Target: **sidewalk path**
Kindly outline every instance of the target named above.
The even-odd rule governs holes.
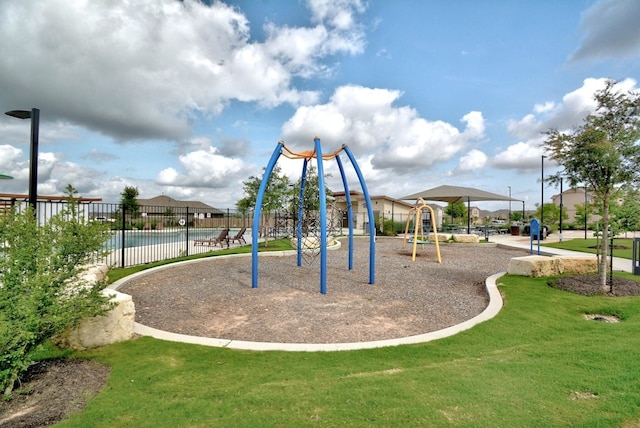
[[[528,251],[533,250],[532,254],[538,254],[538,242],[534,240],[531,246],[530,237],[526,236],[496,235],[491,235],[488,241],[510,247],[524,249]],[[576,256],[586,257],[590,255],[587,253],[579,252],[542,246],[545,243],[559,242],[560,236],[557,232],[551,234],[544,240],[540,242],[540,255],[553,256],[553,255]],[[614,271],[633,272],[633,264],[632,260],[616,257],[614,257],[613,264]],[[584,239],[584,231],[578,230],[571,231],[563,231],[562,237],[563,241],[574,239]],[[595,258],[595,254],[591,255]]]

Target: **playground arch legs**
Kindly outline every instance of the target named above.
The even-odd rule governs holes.
[[[363,192],[369,220],[369,284],[375,284],[375,228],[372,205],[367,187],[360,169],[355,158],[347,145],[343,145],[341,149],[328,155],[323,155],[320,140],[317,136],[314,140],[314,150],[309,152],[297,153],[288,149],[283,141],[278,142],[267,165],[257,196],[253,220],[252,247],[252,288],[258,288],[258,232],[262,204],[270,176],[280,156],[284,154],[288,158],[304,160],[301,180],[300,193],[301,197],[304,191],[306,171],[308,162],[313,158],[317,158],[318,179],[320,206],[320,293],[327,294],[327,257],[326,194],[324,180],[324,169],[323,160],[336,159],[345,192],[348,217],[349,240],[348,257],[348,270],[353,269],[353,222],[350,195],[347,181],[342,162],[340,158],[340,152],[344,151],[354,168],[359,180]],[[297,247],[297,264],[301,266],[302,254],[302,196],[298,208]]]

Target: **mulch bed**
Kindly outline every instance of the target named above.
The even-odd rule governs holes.
[[[583,276],[575,276],[561,277],[548,283],[551,287],[583,295],[603,295],[615,297],[634,296],[640,295],[640,282],[634,280],[614,277],[612,286],[608,283],[606,290],[602,289],[600,275],[587,275]]]

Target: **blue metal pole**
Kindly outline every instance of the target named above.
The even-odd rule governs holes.
[[[258,288],[258,245],[259,223],[261,212],[261,206],[269,179],[270,176],[278,159],[281,154],[282,146],[284,145],[281,140],[277,145],[266,168],[258,193],[256,200],[252,230],[252,288]]]
[[[306,174],[308,162],[306,158],[303,163],[302,176],[301,176],[299,196],[298,210],[298,214],[297,239],[297,265],[300,266],[302,265],[302,228],[303,224],[304,202],[304,191],[306,183]]]
[[[342,162],[338,154],[336,160],[338,165],[342,180],[345,193],[345,202],[347,207],[348,219],[348,269],[351,270],[353,269],[353,230],[352,209],[349,186],[347,181]]]
[[[375,227],[372,206],[369,194],[362,174],[355,159],[355,158],[347,145],[343,145],[343,149],[349,158],[354,168],[359,179],[366,203],[369,220],[370,248],[370,278],[369,283],[374,285],[375,281]]]
[[[320,291],[322,294],[326,294],[327,261],[327,247],[326,205],[326,194],[324,180],[323,164],[320,140],[317,136],[314,140],[318,166],[318,181],[320,205],[321,228],[320,247],[321,255],[320,278]]]

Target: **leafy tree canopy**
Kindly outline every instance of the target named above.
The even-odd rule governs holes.
[[[290,182],[286,175],[283,174],[279,165],[276,165],[272,171],[263,198],[262,210],[269,212],[280,209],[286,206],[286,202],[290,194]],[[260,177],[252,176],[246,181],[243,182],[243,189],[245,196],[236,203],[237,210],[244,212],[255,209],[259,189],[267,168],[263,168],[263,173]]]
[[[459,202],[449,203],[445,209],[445,214],[451,217],[455,220],[465,218],[467,215],[467,209],[463,201],[457,201]]]
[[[562,178],[567,179],[572,187],[581,183],[586,184],[592,190],[602,207],[603,235],[601,253],[605,255],[608,251],[609,207],[621,185],[632,185],[640,182],[640,92],[626,92],[618,82],[609,79],[603,88],[595,93],[596,108],[594,112],[586,116],[581,124],[569,131],[549,130],[543,145],[550,157],[564,168],[550,179],[556,181]],[[603,289],[606,289],[606,258],[601,258],[600,272]]]

